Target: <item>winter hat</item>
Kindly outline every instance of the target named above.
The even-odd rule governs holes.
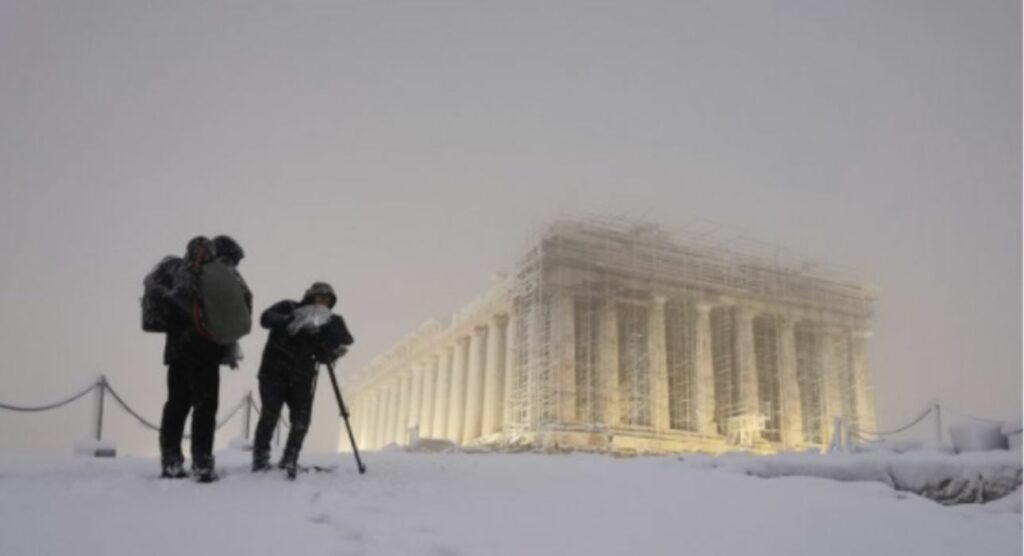
[[[336,303],[337,297],[333,289],[327,282],[314,282],[305,293],[303,299],[302,304],[307,304],[312,302],[312,298],[317,295],[325,295],[330,297],[329,306],[332,309]]]
[[[202,236],[196,236],[189,241],[186,248],[186,254],[185,258],[188,263],[194,265],[199,265],[209,260],[212,254],[211,249],[211,243],[208,237]]]
[[[213,248],[217,257],[223,257],[229,259],[236,267],[244,256],[244,252],[240,245],[232,238],[226,235],[220,235],[213,238]]]

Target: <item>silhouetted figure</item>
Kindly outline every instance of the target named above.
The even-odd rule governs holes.
[[[279,467],[286,469],[291,478],[295,477],[299,453],[309,426],[317,379],[317,364],[331,362],[345,354],[353,340],[342,317],[331,312],[337,299],[331,286],[323,282],[315,282],[305,293],[301,302],[285,300],[272,305],[261,315],[261,325],[270,330],[259,372],[259,386],[263,409],[256,430],[253,455],[253,471],[264,471],[270,469],[270,442],[284,404],[289,405],[290,429]]]

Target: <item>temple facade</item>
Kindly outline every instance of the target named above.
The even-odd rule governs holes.
[[[698,451],[715,453],[738,449],[767,453],[785,449],[819,449],[831,442],[837,417],[847,428],[874,430],[874,403],[866,348],[876,291],[871,287],[825,275],[805,265],[784,265],[774,258],[739,252],[701,240],[680,238],[652,224],[567,218],[548,228],[519,262],[514,273],[498,277],[488,291],[444,321],[430,320],[344,383],[358,446],[371,451],[392,444],[405,445],[421,438],[445,439],[461,446],[500,449],[515,447],[643,453]],[[338,446],[348,448],[347,435]]]

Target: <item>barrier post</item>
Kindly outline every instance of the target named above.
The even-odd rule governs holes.
[[[247,392],[244,411],[243,426],[243,438],[248,441],[250,437],[251,419],[251,413],[253,404],[252,393],[251,390]]]
[[[103,441],[103,422],[105,395],[108,387],[105,375],[100,375],[94,387],[95,395],[93,422],[93,429],[91,439],[77,443],[72,447],[75,454],[95,457],[116,457],[116,447],[114,443]]]

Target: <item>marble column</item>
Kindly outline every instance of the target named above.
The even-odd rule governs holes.
[[[649,344],[652,378],[651,390],[652,402],[652,426],[657,430],[667,431],[671,428],[670,411],[670,398],[666,341],[665,306],[668,298],[661,295],[654,295],[649,313]]]
[[[736,307],[735,313],[736,321],[736,355],[738,368],[740,399],[744,412],[748,415],[761,415],[758,390],[759,386],[756,362],[753,328],[753,320],[755,313],[753,309],[741,305]]]
[[[487,435],[500,431],[502,422],[505,376],[506,370],[506,329],[508,322],[508,316],[503,314],[494,316],[491,322],[487,345],[486,367],[484,385],[482,428],[482,434]]]
[[[372,445],[372,437],[374,421],[376,416],[376,407],[375,392],[369,391],[366,395],[362,407],[362,411],[364,415],[364,419],[360,444],[360,448],[366,449]]]
[[[781,440],[784,446],[791,448],[797,448],[804,444],[802,410],[797,369],[797,363],[794,321],[791,317],[782,316],[777,319],[779,339],[779,368],[781,415]]]
[[[435,393],[433,425],[432,437],[438,439],[448,438],[448,421],[451,403],[450,399],[452,366],[453,360],[453,351],[452,347],[446,347],[440,352]]]
[[[422,436],[429,438],[433,438],[434,432],[433,426],[434,414],[435,390],[439,363],[439,359],[436,355],[429,358],[423,370],[424,374],[422,379],[423,385],[420,407],[420,431]]]
[[[383,400],[383,396],[379,387],[374,387],[374,399],[372,411],[372,420],[369,432],[368,443],[368,449],[377,449],[380,445],[380,417],[382,413]]]
[[[600,371],[603,378],[606,400],[604,422],[610,426],[621,425],[621,393],[619,383],[619,343],[617,302],[612,298],[606,298],[601,309],[600,328],[599,333],[602,340],[600,348],[599,361]]]
[[[368,415],[365,410],[368,405],[368,392],[363,391],[357,395],[349,407],[350,419],[350,423],[353,429],[355,441],[359,447],[366,447],[365,435],[368,419]],[[340,446],[344,447],[346,443],[347,437],[346,431],[342,430],[339,432]]]
[[[382,447],[394,442],[394,434],[397,417],[396,411],[397,409],[397,392],[398,394],[397,380],[393,378],[387,382],[386,391],[386,400],[384,406],[385,413],[382,422],[384,426],[382,432],[381,445]]]
[[[457,340],[453,356],[451,393],[449,403],[450,408],[447,426],[447,438],[457,444],[462,444],[466,401],[467,358],[469,347],[469,338],[464,336]]]
[[[483,416],[482,410],[485,387],[486,359],[488,348],[489,331],[487,326],[482,325],[475,327],[471,337],[469,351],[466,402],[466,410],[463,429],[463,442],[469,442],[481,436]]]
[[[377,445],[376,433],[377,431],[377,421],[379,412],[380,400],[379,390],[375,388],[370,392],[370,402],[366,409],[368,414],[368,421],[366,429],[365,442],[365,448],[369,450],[376,449]]]
[[[851,370],[853,374],[852,386],[854,391],[856,406],[856,417],[857,427],[861,430],[876,431],[874,399],[870,369],[867,356],[867,341],[872,334],[868,331],[860,330],[852,332],[850,341],[851,357]]]
[[[557,298],[557,337],[557,382],[556,386],[559,390],[557,394],[558,412],[556,419],[561,423],[574,422],[576,418],[575,335],[575,298],[571,293],[563,291]]]
[[[411,388],[411,373],[405,372],[400,377],[398,395],[398,404],[395,431],[395,440],[397,444],[402,445],[408,444],[408,430],[409,408]]]
[[[424,364],[418,363],[412,366],[411,386],[411,390],[409,402],[409,412],[407,426],[408,428],[417,427],[419,436],[425,436],[425,434],[420,426],[420,413],[422,401],[423,376],[425,373]]]
[[[836,417],[842,417],[842,404],[840,370],[836,344],[837,338],[837,329],[832,326],[821,326],[818,330],[821,340],[822,404],[823,408],[822,433],[822,442],[826,447],[832,441],[835,430],[834,422]]]
[[[514,425],[517,418],[514,407],[514,388],[516,388],[516,375],[519,371],[517,367],[517,336],[518,318],[510,314],[505,329],[505,365],[502,416],[500,422],[503,430],[508,430]]]
[[[712,352],[710,315],[712,308],[712,304],[699,302],[695,304],[696,312],[694,367],[695,371],[695,386],[693,390],[697,431],[704,436],[717,435],[715,423],[715,390]]]

